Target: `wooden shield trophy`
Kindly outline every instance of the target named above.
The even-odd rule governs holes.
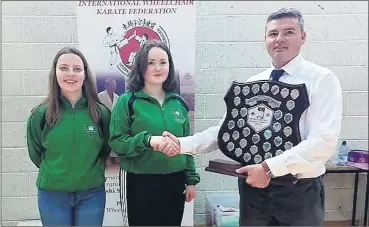
[[[302,114],[309,105],[309,101],[305,84],[299,84],[293,85],[277,81],[265,80],[242,83],[233,82],[224,97],[227,109],[226,117],[218,133],[218,146],[222,153],[233,161],[214,160],[209,162],[209,166],[204,169],[208,171],[238,177],[246,178],[247,176],[243,174],[236,174],[235,169],[248,165],[258,164],[267,159],[281,154],[285,151],[290,149],[301,141],[299,126],[299,121]]]

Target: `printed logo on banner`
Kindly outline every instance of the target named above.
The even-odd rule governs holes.
[[[134,65],[135,57],[140,47],[148,40],[155,39],[160,40],[166,44],[170,49],[170,43],[167,35],[164,29],[158,24],[150,20],[145,19],[130,20],[122,23],[122,27],[124,31],[122,35],[115,35],[112,27],[107,27],[106,30],[107,35],[106,35],[104,40],[104,44],[110,48],[110,52],[111,56],[110,65],[112,67],[117,67],[126,77],[131,70],[133,65]]]

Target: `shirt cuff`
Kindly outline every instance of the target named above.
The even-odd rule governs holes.
[[[286,158],[284,154],[282,154],[266,160],[265,161],[269,168],[272,174],[276,177],[287,175],[289,172],[289,170],[285,164],[285,160]]]
[[[149,141],[150,136],[151,138],[151,134],[146,133],[144,137],[144,141],[142,142],[146,145],[145,146],[150,148],[151,147]]]
[[[191,153],[192,149],[192,144],[190,138],[182,137],[178,139],[180,146],[180,154],[185,154],[194,155]]]

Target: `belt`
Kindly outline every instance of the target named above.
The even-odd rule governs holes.
[[[295,187],[296,183],[300,182],[309,181],[316,179],[320,177],[322,177],[321,176],[314,178],[304,178],[298,179],[296,176],[289,174],[286,175],[274,178],[272,178],[270,183],[276,185],[284,186],[289,187]]]

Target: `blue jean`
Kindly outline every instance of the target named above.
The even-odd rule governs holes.
[[[38,189],[38,203],[40,215],[43,226],[102,226],[104,215],[105,205],[106,199],[105,186],[103,186],[85,191],[79,192],[69,192],[49,191]]]

